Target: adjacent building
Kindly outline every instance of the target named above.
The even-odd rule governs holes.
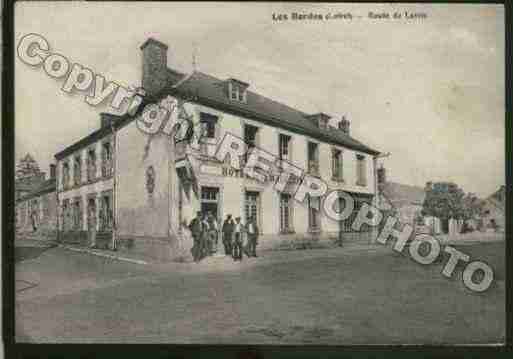
[[[25,192],[16,199],[16,210],[15,217],[17,233],[24,233],[37,232],[41,234],[48,234],[55,235],[57,228],[57,203],[56,188],[55,165],[50,165],[50,177],[45,180],[45,174],[43,171],[38,177],[37,184],[32,186],[29,191]]]
[[[379,190],[378,201],[379,208],[383,210],[386,215],[390,215],[395,217],[403,224],[410,224],[414,229],[414,233],[418,233],[441,234],[441,222],[439,218],[428,216],[424,216],[422,212],[424,202],[426,195],[426,190],[422,187],[398,183],[387,180],[386,169],[382,167],[377,169],[378,175],[378,186]],[[381,223],[384,225],[385,221]]]
[[[301,235],[334,236],[343,231],[348,239],[370,241],[369,228],[356,232],[350,227],[353,217],[343,222],[334,221],[324,215],[318,198],[307,198],[302,204],[294,201],[292,187],[280,193],[274,189],[272,181],[264,183],[252,179],[215,158],[215,147],[227,133],[242,138],[249,148],[259,147],[325,181],[330,189],[341,189],[354,195],[357,207],[374,201],[377,188],[375,164],[379,152],[352,137],[350,133],[350,122],[343,116],[336,118],[323,113],[309,114],[250,91],[251,85],[235,78],[222,79],[197,71],[190,74],[183,74],[167,67],[167,45],[150,38],[141,47],[143,64],[142,87],[146,93],[145,101],[155,103],[165,98],[176,99],[190,120],[203,130],[198,150],[184,143],[175,144],[172,138],[163,134],[150,136],[139,129],[136,120],[142,114],[119,116],[102,114],[97,130],[56,154],[57,168],[58,226],[61,239],[87,241],[88,231],[95,225],[101,245],[143,252],[162,259],[172,257],[185,224],[189,223],[197,211],[211,211],[220,221],[228,214],[242,217],[244,222],[251,216],[257,219],[263,240],[270,236],[292,236]]]

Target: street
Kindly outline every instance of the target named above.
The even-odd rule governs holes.
[[[68,251],[62,248],[23,247],[23,256],[17,246],[16,281],[16,333],[18,342],[57,343],[198,343],[223,344],[383,344],[499,343],[504,341],[505,331],[504,241],[466,245],[463,250],[473,258],[485,260],[495,270],[495,281],[485,293],[474,293],[465,288],[461,280],[461,267],[450,281],[441,275],[442,262],[435,265],[422,266],[384,246],[351,249],[345,248],[292,251],[264,252],[258,257],[235,263],[228,257],[209,258],[199,263],[134,264]]]

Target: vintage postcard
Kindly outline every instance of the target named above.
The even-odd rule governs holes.
[[[125,343],[283,345],[428,345],[503,344],[505,340],[505,214],[507,189],[505,175],[505,10],[501,4],[413,4],[161,2],[37,2],[17,2],[14,7],[15,235],[15,342],[20,343]]]

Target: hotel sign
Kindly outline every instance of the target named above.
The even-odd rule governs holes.
[[[206,164],[202,164],[199,168],[200,170],[199,172],[204,175],[209,175],[225,177],[236,178],[244,178],[252,180],[256,180],[254,178],[243,173],[243,170],[239,169],[235,169],[229,166],[210,165]],[[266,182],[270,182],[273,183],[277,182],[281,172],[275,171],[275,173],[266,173]],[[289,180],[289,184],[299,184],[301,180],[296,177],[290,176]]]

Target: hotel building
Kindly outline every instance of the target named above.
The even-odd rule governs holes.
[[[56,154],[59,236],[64,241],[86,241],[90,223],[96,223],[100,245],[142,252],[161,259],[171,258],[178,245],[183,224],[190,222],[197,211],[210,211],[222,220],[229,214],[242,217],[244,223],[249,216],[256,216],[261,232],[261,242],[279,236],[286,238],[314,235],[322,237],[336,237],[341,231],[348,240],[370,241],[369,231],[354,232],[351,227],[352,217],[340,223],[324,215],[319,198],[307,198],[302,204],[293,200],[293,190],[276,191],[271,182],[263,183],[248,177],[214,158],[216,145],[229,133],[243,139],[249,148],[259,147],[325,181],[330,189],[339,189],[351,193],[359,205],[373,202],[377,192],[376,161],[379,152],[350,136],[350,122],[343,116],[337,119],[323,113],[308,114],[251,91],[251,84],[234,78],[220,79],[198,71],[186,75],[167,67],[167,45],[150,38],[141,46],[142,62],[142,88],[146,91],[145,103],[156,103],[168,97],[179,100],[194,124],[200,125],[203,132],[199,152],[182,143],[175,144],[171,137],[163,134],[148,135],[138,128],[137,119],[142,114],[120,116],[101,114],[100,125],[97,130]]]

